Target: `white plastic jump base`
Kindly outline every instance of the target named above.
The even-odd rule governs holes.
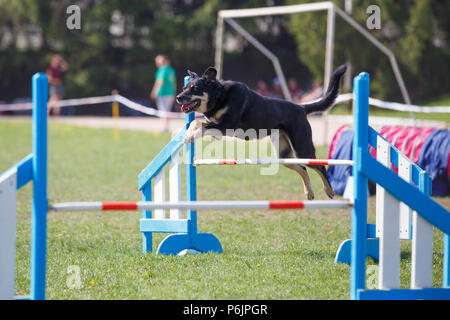
[[[277,159],[273,159],[267,158],[269,159],[198,159],[194,160],[194,166],[203,165],[253,165],[276,164],[289,164],[312,165],[329,165],[350,166],[354,166],[354,160],[330,159],[301,159],[295,158]]]
[[[233,209],[240,209],[244,210],[257,209],[273,210],[290,209],[326,209],[335,208],[348,209],[352,207],[351,201],[333,200],[308,200],[306,201],[191,201],[169,202],[79,202],[57,203],[50,206],[50,209],[56,211],[127,211],[165,209],[184,209],[195,210],[208,209],[212,210]]]

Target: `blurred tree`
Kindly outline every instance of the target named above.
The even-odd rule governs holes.
[[[411,0],[353,0],[352,18],[365,27],[368,16],[366,10],[368,6],[374,4],[379,6],[381,10],[381,30],[367,30],[383,43],[388,45],[395,54],[411,97],[414,101],[442,94],[448,93],[450,86],[450,80],[447,76],[450,64],[450,50],[448,44],[450,1]],[[373,95],[383,99],[393,99],[401,101],[401,94],[392,72],[388,59],[366,40],[337,16],[336,23],[334,66],[349,60],[352,64],[354,73],[367,70],[371,75],[371,90]],[[289,19],[289,29],[296,39],[299,59],[308,66],[316,80],[323,81],[323,73],[325,53],[326,25],[327,14],[323,12],[314,12],[291,15]],[[312,2],[311,0],[306,1],[288,0],[288,4]],[[334,1],[339,7],[344,8],[344,0]]]
[[[285,0],[162,0],[126,1],[112,0],[41,0],[0,0],[0,101],[30,96],[30,76],[37,71],[44,71],[53,53],[59,53],[69,62],[70,68],[65,75],[66,97],[76,97],[107,94],[114,88],[128,96],[148,99],[148,93],[153,83],[155,70],[154,57],[159,53],[165,53],[170,57],[178,75],[178,86],[182,86],[182,78],[188,68],[200,72],[209,65],[214,65],[214,40],[218,9],[260,7],[311,1]],[[448,42],[450,0],[437,1],[385,0],[354,0],[352,17],[364,26],[367,18],[366,8],[370,3],[381,6],[382,29],[370,31],[373,35],[390,46],[397,56],[409,90],[416,98],[437,95],[448,90],[450,81],[446,73],[450,64]],[[277,55],[287,76],[295,76],[304,86],[311,73],[317,80],[322,80],[325,42],[326,14],[318,12],[294,15],[239,19],[239,23]],[[399,91],[389,67],[389,61],[337,17],[334,66],[351,59],[355,73],[365,69],[373,74],[372,90],[381,98],[399,98]],[[252,87],[261,78],[270,81],[275,75],[271,63],[227,26],[226,38],[233,40],[238,44],[235,49],[226,53],[224,77],[244,81]],[[66,7],[74,4],[81,7],[81,30],[69,30],[66,26]],[[344,0],[335,0],[342,8]]]

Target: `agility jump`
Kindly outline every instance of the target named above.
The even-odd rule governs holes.
[[[4,209],[0,212],[6,223],[1,225],[0,299],[14,298],[14,282],[16,191],[33,180],[30,299],[45,299],[46,271],[47,210],[52,209],[57,211],[70,210],[144,210],[140,229],[144,236],[143,243],[144,252],[152,250],[151,232],[175,233],[165,238],[158,248],[159,253],[177,253],[184,249],[193,249],[203,252],[223,252],[220,243],[212,234],[198,232],[196,209],[296,209],[319,208],[352,208],[352,238],[341,245],[338,255],[342,261],[351,263],[350,298],[355,299],[450,299],[450,246],[449,242],[450,226],[450,212],[429,198],[430,179],[426,172],[414,165],[368,125],[369,75],[364,72],[354,79],[355,121],[353,167],[354,186],[352,200],[338,201],[196,201],[196,173],[193,143],[186,145],[186,175],[187,201],[181,201],[180,165],[179,156],[185,134],[193,118],[193,114],[186,115],[186,125],[178,134],[153,160],[139,175],[139,188],[143,193],[144,202],[101,202],[48,204],[47,195],[47,106],[48,88],[47,77],[43,74],[33,75],[33,152],[6,172],[0,178],[0,200]],[[406,235],[413,240],[412,255],[411,289],[399,289],[400,238],[403,224],[400,212],[410,213],[411,226],[407,222]],[[444,232],[443,288],[431,288],[433,225]],[[376,248],[380,262],[379,290],[366,290],[365,285],[366,256],[370,253],[374,254]],[[368,178],[378,184],[380,197],[377,201],[377,225],[367,225],[367,184]],[[168,162],[170,167],[169,178],[171,184],[169,201],[165,201],[165,166]],[[369,144],[378,151],[376,160],[368,152]],[[399,175],[388,168],[391,163],[399,168]],[[187,219],[181,219],[181,209],[187,209]],[[155,198],[152,202],[152,183],[154,178]],[[170,209],[170,219],[166,219],[165,209]],[[295,159],[299,161],[312,161],[312,159]]]

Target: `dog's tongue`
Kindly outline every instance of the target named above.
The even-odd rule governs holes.
[[[190,102],[192,103],[182,104],[181,109],[182,112],[189,111],[190,111],[195,103],[196,102]]]

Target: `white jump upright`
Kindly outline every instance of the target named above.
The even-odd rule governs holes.
[[[176,152],[170,161],[169,171],[170,197],[170,202],[175,203],[181,201],[181,173],[180,156],[180,152]],[[170,219],[181,219],[181,209],[176,208],[172,208],[170,211]]]
[[[154,200],[156,203],[165,202],[166,198],[165,172],[165,168],[163,167],[159,173],[155,176],[154,187],[154,196],[155,194]],[[155,219],[166,219],[166,213],[164,209],[155,209],[154,213],[155,215]]]
[[[13,168],[0,176],[0,259],[0,300],[7,300],[14,299],[15,293],[15,248],[16,226],[16,200],[17,178],[17,168]]]
[[[415,289],[432,287],[433,231],[433,226],[414,211],[413,211],[404,203],[394,197],[378,184],[377,187],[377,206],[376,210],[377,228],[377,235],[380,239],[380,264],[378,285],[379,289],[395,289],[400,288],[400,239],[412,240],[412,253],[411,288]],[[377,160],[387,167],[391,167],[391,144],[378,135],[377,140]],[[407,182],[412,184],[412,171],[413,163],[408,158],[401,154],[398,154],[398,175]],[[430,189],[427,185],[428,180],[424,171],[419,174],[419,189],[424,193],[430,195]]]
[[[400,219],[400,202],[378,184],[376,187],[376,217],[377,235],[380,240],[379,243],[379,289],[395,289],[400,287],[400,233],[400,227],[399,223]],[[378,135],[377,140],[377,160],[385,166],[390,167],[390,144]]]

